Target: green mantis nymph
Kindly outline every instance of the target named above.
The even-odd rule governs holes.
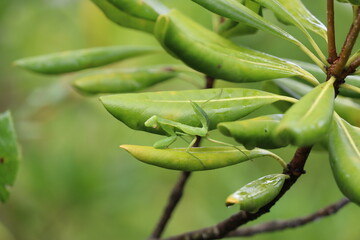
[[[209,125],[210,124],[209,119],[205,111],[196,103],[190,100],[190,103],[193,109],[201,123],[203,127],[196,127],[187,125],[177,122],[166,119],[155,115],[149,118],[145,123],[145,127],[159,128],[163,129],[168,135],[168,137],[164,139],[157,141],[153,146],[156,148],[166,148],[174,142],[178,136],[182,136],[187,135],[194,136],[194,138],[191,142],[187,150],[191,148],[194,144],[196,140],[196,136],[205,137],[207,136]],[[175,129],[181,130],[183,132],[176,131]]]
[[[189,151],[193,146],[197,140],[197,136],[201,137],[205,137],[210,141],[221,144],[231,146],[237,149],[242,153],[248,157],[242,150],[233,145],[218,141],[207,137],[210,122],[209,118],[204,110],[196,103],[190,100],[190,103],[193,109],[201,123],[203,127],[196,127],[187,125],[177,122],[162,118],[155,115],[149,118],[144,124],[148,127],[158,128],[159,127],[163,129],[169,136],[154,143],[153,147],[163,149],[161,148],[166,148],[174,142],[178,136],[183,136],[187,135],[194,136],[193,140],[190,143],[186,150],[189,154],[198,159],[203,166],[202,161],[195,156]],[[181,130],[183,132],[176,131],[175,129]]]

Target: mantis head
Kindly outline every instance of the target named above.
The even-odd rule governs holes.
[[[158,126],[158,117],[155,115],[151,117],[143,124],[147,127],[157,128]]]

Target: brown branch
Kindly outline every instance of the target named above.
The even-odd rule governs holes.
[[[291,187],[304,172],[303,168],[305,164],[312,147],[302,147],[298,148],[293,158],[289,164],[288,169],[285,173],[291,177],[286,180],[282,189],[277,197],[269,203],[261,208],[256,213],[252,213],[241,211],[238,213],[233,215],[229,218],[213,226],[190,232],[185,233],[180,235],[164,239],[167,240],[202,240],[219,239],[225,236],[230,232],[233,231],[240,226],[245,224],[251,221],[256,219],[264,214],[269,212],[271,208]]]
[[[356,15],[356,16],[351,26],[345,41],[342,49],[339,55],[339,57],[334,63],[330,70],[331,75],[334,76],[339,77],[343,71],[346,64],[349,58],[354,45],[357,39],[360,29],[360,8],[357,8]]]
[[[334,17],[334,0],[327,0],[327,26],[328,46],[328,61],[331,65],[337,58],[337,55],[335,38],[335,34]]]
[[[324,217],[330,216],[336,213],[350,202],[348,198],[344,198],[339,201],[320,210],[312,214],[307,216],[288,220],[284,221],[272,221],[254,226],[234,231],[228,234],[226,237],[252,236],[257,234],[277,231],[286,229],[290,228],[294,228],[299,227],[311,223]]]
[[[168,202],[164,210],[162,215],[149,239],[156,239],[160,238],[165,229],[166,226],[170,219],[172,215],[172,214],[177,206],[183,195],[184,189],[187,182],[187,181],[191,175],[191,172],[182,172],[169,197]],[[215,78],[209,76],[205,76],[206,84],[205,88],[213,88],[215,82]],[[201,139],[202,138],[197,136],[197,139],[193,147],[199,147],[200,145]]]
[[[183,194],[184,188],[186,184],[188,179],[191,175],[191,172],[182,172],[178,180],[178,181],[174,187],[169,198],[168,203],[163,212],[163,214],[160,219],[157,225],[150,238],[151,239],[155,239],[160,237],[164,230],[172,214],[181,198]]]

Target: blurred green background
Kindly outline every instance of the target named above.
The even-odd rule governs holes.
[[[178,172],[158,168],[140,163],[118,148],[119,144],[151,145],[159,136],[138,132],[127,128],[107,113],[96,98],[81,96],[71,88],[72,74],[56,77],[33,74],[11,66],[15,59],[58,51],[109,45],[159,45],[151,35],[119,27],[107,20],[89,0],[42,0],[10,1],[0,0],[0,112],[10,109],[13,113],[22,151],[21,167],[9,202],[0,205],[0,240],[53,240],[146,239],[151,232],[162,211],[170,190],[178,177]],[[237,212],[237,208],[225,208],[224,199],[232,192],[244,184],[261,176],[281,171],[278,165],[271,160],[265,158],[224,169],[195,173],[191,178],[182,201],[165,234],[170,235],[211,225]],[[283,199],[265,216],[252,224],[268,220],[289,218],[306,215],[341,198],[341,194],[332,178],[326,153],[313,151],[306,167],[307,172]],[[338,214],[301,228],[269,234],[258,235],[252,239],[360,239],[358,227],[360,216],[360,208],[351,204]],[[289,44],[260,32],[254,35],[233,39],[240,43],[281,57],[308,60],[301,52]],[[167,5],[180,8],[197,21],[210,27],[211,15],[190,1],[163,0]],[[351,10],[344,5],[337,4],[337,29],[339,46],[343,40],[351,20]],[[121,67],[160,63],[177,62],[164,53],[135,59],[115,65]],[[147,91],[174,89],[190,89],[195,87],[181,80],[174,80],[153,87]],[[306,0],[305,4],[324,22],[326,0],[314,1]],[[288,161],[292,156],[294,148],[276,151]],[[239,85],[218,81],[215,87],[234,87]],[[276,112],[275,108],[266,107],[263,112]],[[292,34],[297,35],[296,29],[287,28]],[[325,50],[326,44],[317,38]],[[266,16],[273,17],[271,13],[265,12]],[[221,137],[215,133],[215,138]]]

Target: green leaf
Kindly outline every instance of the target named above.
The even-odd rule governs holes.
[[[226,200],[226,205],[229,206],[236,204],[240,204],[240,210],[246,211],[252,213],[257,212],[260,208],[264,206],[270,202],[278,195],[282,188],[285,180],[288,176],[284,174],[272,174],[260,178],[253,181],[247,184],[229,196]]]
[[[250,25],[245,22],[239,22],[228,19],[228,18],[224,19],[224,17],[220,16],[219,15],[219,20],[220,24],[219,24],[217,32],[223,36],[228,38],[230,37],[239,36],[256,33],[258,29],[257,28]],[[245,0],[244,5],[258,15],[262,16],[262,9],[260,5],[256,3],[251,0]]]
[[[320,21],[313,15],[311,13],[303,4],[300,0],[254,0],[255,1],[261,2],[266,5],[275,12],[277,17],[283,22],[297,26],[300,24],[307,29],[317,34],[322,37],[326,40],[327,38],[327,30],[324,24]],[[281,7],[282,11],[278,11]]]
[[[76,89],[82,93],[88,94],[111,93],[119,93],[134,92],[151,86],[164,81],[168,80],[177,76],[179,72],[171,66],[163,66],[153,66],[144,68],[126,69],[111,69],[92,71],[77,77],[73,84]]]
[[[126,124],[129,128],[160,134],[166,134],[157,128],[145,127],[144,123],[151,117],[155,115],[159,117],[191,126],[197,127],[201,127],[202,125],[193,108],[189,100],[198,104],[205,112],[210,121],[209,130],[215,129],[217,124],[220,122],[237,120],[265,105],[281,100],[292,100],[285,97],[257,90],[237,88],[227,88],[223,89],[213,89],[195,90],[134,93],[105,96],[100,98],[106,109],[116,118]]]
[[[59,74],[77,71],[89,68],[98,67],[130,58],[160,51],[158,48],[142,46],[112,46],[110,47],[101,47],[86,49],[61,52],[39,56],[26,58],[15,61],[15,66],[20,66],[28,70],[45,74]]]
[[[152,21],[156,21],[156,19],[158,16],[157,12],[143,0],[108,0],[108,3],[109,2],[115,6],[120,10],[129,14],[135,17]]]
[[[252,82],[284,77],[287,76],[298,76],[313,82],[317,82],[312,75],[308,73],[296,65],[270,55],[235,45],[235,44],[228,40],[192,21],[176,10],[172,10],[168,14],[162,15],[158,18],[155,28],[155,35],[166,50],[174,56],[175,56],[194,69],[213,77],[233,82]]]
[[[188,153],[186,148],[158,149],[148,146],[126,145],[119,146],[124,149],[137,159],[145,163],[156,166],[169,169],[185,171],[196,171],[216,169],[236,164],[264,156],[269,156],[278,160],[278,157],[269,151],[261,149],[255,149],[251,151],[247,150],[242,147],[207,147],[191,148]]]
[[[264,89],[274,93],[293,97],[299,99],[306,94],[312,90],[312,87],[302,83],[289,79],[279,79],[275,80],[266,82],[267,87]],[[341,96],[338,95],[335,100],[334,110],[343,118],[351,124],[360,127],[360,104],[354,101],[350,98]],[[282,104],[280,109],[285,112],[288,107],[289,109],[290,104],[286,102],[281,102]],[[275,103],[276,107],[279,103]]]
[[[290,143],[297,146],[310,146],[321,140],[327,133],[330,126],[334,108],[334,100],[335,94],[333,85],[335,78],[331,78],[330,80],[316,87],[303,97],[288,110],[281,121],[276,130],[275,135],[278,142],[283,144]]]
[[[283,116],[282,114],[274,114],[272,115],[262,116],[245,120],[236,121],[232,122],[225,122],[218,124],[218,128],[224,135],[233,137],[238,142],[244,145],[248,149],[252,149],[256,147],[264,148],[269,149],[278,148],[286,146],[288,144],[280,144],[274,141],[273,137],[274,131],[280,122]]]
[[[104,14],[105,16],[113,22],[121,26],[138,30],[144,31],[149,33],[153,33],[154,26],[154,22],[148,20],[135,17],[118,9],[107,1],[108,0],[91,0]]]
[[[15,180],[18,168],[19,160],[20,157],[18,148],[17,143],[15,131],[13,125],[11,116],[9,112],[4,113],[0,114],[0,201],[4,202],[8,199],[9,195],[8,188],[13,185]]]
[[[333,122],[329,136],[328,146],[332,170],[337,184],[344,195],[357,204],[360,205],[360,190],[359,186],[360,178],[360,129],[351,125],[339,117],[336,117]]]

